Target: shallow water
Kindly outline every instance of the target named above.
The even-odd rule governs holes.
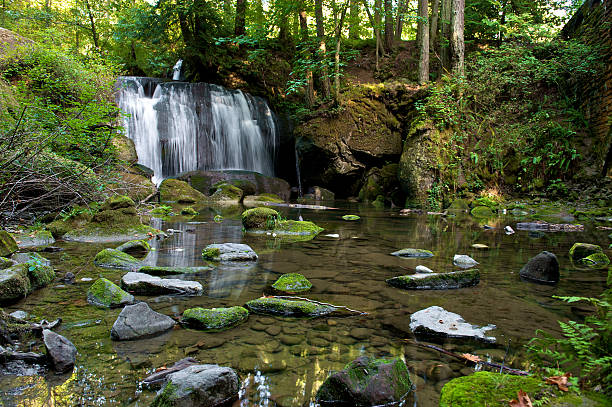
[[[78,348],[77,366],[71,375],[15,376],[8,374],[0,377],[0,402],[4,405],[42,406],[47,405],[115,405],[148,406],[156,392],[141,388],[139,382],[157,367],[168,365],[188,355],[206,363],[215,363],[236,368],[244,384],[239,406],[313,406],[314,394],[326,377],[360,355],[403,357],[409,366],[416,391],[410,404],[427,407],[437,406],[440,388],[450,379],[471,372],[468,366],[403,341],[413,337],[408,327],[410,313],[436,304],[461,315],[470,323],[481,325],[495,324],[498,328],[488,333],[497,338],[496,344],[447,342],[443,345],[449,350],[474,353],[501,362],[508,348],[506,363],[518,368],[524,367],[524,344],[539,329],[559,334],[557,319],[583,319],[588,307],[572,305],[550,298],[554,295],[598,296],[604,289],[607,270],[581,270],[572,265],[567,254],[573,242],[582,241],[608,246],[608,234],[587,225],[586,232],[558,233],[531,233],[523,230],[507,237],[503,232],[504,225],[515,226],[517,219],[510,216],[487,221],[496,229],[485,230],[478,221],[467,215],[446,218],[426,215],[399,216],[397,210],[382,210],[336,201],[341,210],[281,210],[286,218],[312,220],[326,230],[309,242],[285,243],[269,236],[243,234],[238,209],[205,209],[193,220],[177,217],[167,221],[153,220],[156,227],[183,231],[155,244],[155,249],[145,258],[148,264],[185,266],[204,265],[200,250],[209,243],[238,242],[249,244],[259,255],[259,262],[250,266],[221,266],[206,274],[188,278],[200,281],[206,289],[202,297],[136,297],[147,301],[154,310],[177,318],[185,308],[241,305],[262,295],[281,274],[299,271],[313,283],[313,289],[301,296],[369,313],[365,315],[340,318],[297,319],[251,315],[245,323],[227,331],[214,333],[178,328],[155,338],[126,342],[112,342],[108,333],[120,310],[95,309],[84,300],[91,282],[80,279],[105,277],[118,283],[124,272],[99,268],[91,264],[96,253],[107,245],[57,242],[65,251],[47,254],[60,276],[69,270],[76,274],[77,283],[65,286],[59,281],[6,309],[8,313],[19,308],[49,321],[61,316],[63,323],[56,331],[70,339]],[[420,263],[436,271],[453,271],[453,254],[468,254],[480,262],[481,282],[477,287],[444,291],[406,291],[386,285],[385,279],[410,272]],[[521,281],[517,275],[524,262],[544,249],[557,254],[561,267],[561,282],[549,287]],[[405,247],[432,249],[436,256],[428,259],[401,259],[388,254]],[[361,215],[361,221],[350,222],[340,219],[347,212]],[[489,251],[470,248],[476,242],[490,246]],[[212,221],[216,213],[225,213],[222,224]],[[338,238],[324,235],[339,234]]]

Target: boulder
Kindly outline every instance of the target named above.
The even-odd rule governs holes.
[[[315,186],[309,189],[309,193],[312,194],[314,200],[321,201],[333,201],[335,198],[335,194],[331,191],[322,187],[318,186]]]
[[[470,211],[470,205],[468,200],[460,198],[455,198],[450,205],[447,209],[447,210],[457,212],[466,212]]]
[[[312,287],[312,283],[302,275],[297,273],[290,273],[286,274],[282,274],[279,278],[272,286],[274,289],[290,293],[296,293],[308,291]]]
[[[207,197],[201,192],[191,187],[187,182],[176,179],[165,179],[159,187],[160,198],[161,202],[192,203],[206,201]]]
[[[191,357],[188,357],[175,362],[171,367],[159,369],[152,374],[145,378],[142,382],[146,387],[152,388],[160,386],[165,383],[169,375],[173,373],[177,372],[191,366],[199,364],[197,360]]]
[[[360,201],[366,201],[373,202],[380,196],[385,197],[396,198],[396,203],[405,203],[401,201],[397,195],[397,191],[399,191],[398,172],[398,164],[389,164],[379,168],[374,167],[368,170],[364,177],[364,180],[358,196]]]
[[[91,304],[100,307],[111,308],[120,307],[134,303],[134,296],[126,292],[109,280],[104,278],[100,278],[90,287],[87,293],[87,301]]]
[[[134,271],[138,270],[142,267],[142,263],[137,259],[128,254],[116,249],[107,248],[97,253],[94,259],[94,264],[101,267]]]
[[[214,308],[210,309],[198,308],[192,308],[184,311],[181,322],[186,325],[193,328],[203,330],[224,330],[230,328],[243,322],[248,318],[248,310],[242,307],[234,306],[235,307],[223,308]]]
[[[243,204],[246,206],[256,206],[261,205],[266,202],[277,203],[281,203],[285,202],[278,196],[273,194],[263,194],[259,195],[252,195],[246,196],[243,200]]]
[[[192,365],[169,375],[165,386],[152,403],[150,407],[168,407],[172,406],[183,407],[219,406],[237,399],[240,385],[238,376],[230,367],[221,367],[217,365]]]
[[[75,364],[77,351],[76,347],[66,338],[48,329],[43,329],[43,342],[44,342],[48,357],[54,370],[58,373],[66,373],[72,370]]]
[[[220,244],[213,244],[209,245],[203,250],[202,255],[206,260],[215,261],[256,261],[258,257],[251,247],[245,244],[233,243],[224,243]]]
[[[171,275],[191,274],[195,274],[206,273],[212,270],[212,267],[205,266],[187,267],[163,266],[142,266],[138,271],[146,274],[158,276]]]
[[[16,264],[18,263],[13,260],[5,257],[0,257],[0,270],[3,270]]]
[[[73,230],[82,228],[92,220],[92,216],[89,210],[76,206],[72,207],[66,218],[58,219],[51,222],[46,225],[46,229],[49,230],[52,235],[55,239],[63,238],[65,234]]]
[[[404,289],[412,289],[416,290],[431,289],[441,290],[446,289],[454,289],[474,286],[478,284],[480,280],[480,275],[478,270],[474,269],[445,273],[437,273],[417,274],[394,277],[385,281],[390,285]]]
[[[259,314],[276,315],[302,317],[315,317],[327,315],[335,311],[336,307],[328,305],[324,305],[302,300],[292,300],[269,297],[263,297],[247,302],[246,306],[251,312]]]
[[[28,264],[18,264],[5,269],[0,270],[0,302],[5,303],[14,301],[23,297],[30,293],[32,289],[29,277],[28,276]]]
[[[4,257],[9,256],[14,253],[18,250],[18,246],[15,240],[6,230],[0,229],[0,256]]]
[[[477,218],[488,218],[493,216],[493,212],[492,211],[489,207],[485,206],[476,206],[470,211],[471,215]]]
[[[116,250],[135,256],[143,257],[147,255],[151,249],[149,241],[140,239],[142,240],[131,240],[122,244],[116,248]]]
[[[213,191],[211,195],[208,199],[216,203],[223,204],[237,204],[241,202],[244,195],[244,192],[239,188],[231,184],[225,182],[221,182],[214,185],[211,191]]]
[[[168,294],[191,295],[195,296],[203,294],[203,287],[199,282],[176,279],[163,279],[159,277],[137,272],[129,272],[121,278],[122,288],[129,291],[137,294],[152,295]]]
[[[608,256],[602,252],[597,252],[579,260],[579,263],[586,266],[596,268],[603,268],[607,267],[610,263]]]
[[[528,261],[519,272],[520,277],[529,280],[540,283],[547,283],[549,284],[558,282],[560,277],[559,268],[559,264],[557,258],[554,254],[547,251],[543,251]]]
[[[176,323],[172,318],[154,311],[144,302],[125,306],[117,318],[111,329],[111,339],[116,340],[131,340],[154,336],[158,335],[168,330],[173,328]]]
[[[280,213],[270,208],[258,207],[246,210],[242,214],[242,224],[247,231],[258,233],[270,231],[273,236],[290,241],[303,241],[312,239],[324,229],[311,222],[307,221],[281,220]]]
[[[570,257],[575,261],[578,261],[591,255],[597,253],[603,252],[601,246],[593,244],[583,243],[575,243],[571,248],[569,252]]]
[[[464,268],[470,268],[475,266],[479,264],[476,260],[467,255],[455,255],[453,259],[453,264],[459,267]]]
[[[30,281],[31,288],[32,290],[44,287],[53,281],[55,277],[55,273],[54,269],[50,266],[39,263],[28,262],[24,264],[27,268],[28,277]]]
[[[495,338],[485,336],[486,332],[495,328],[495,325],[488,325],[484,327],[479,327],[468,323],[459,315],[445,310],[438,306],[433,306],[413,313],[410,318],[410,328],[416,336],[428,338],[454,338],[479,340],[487,342],[495,342]]]
[[[19,264],[24,263],[40,264],[41,265],[50,266],[51,262],[47,259],[42,256],[38,253],[34,252],[26,252],[24,253],[15,253],[12,257],[11,255],[11,260]]]
[[[244,211],[241,216],[242,220],[242,224],[246,230],[253,229],[269,230],[273,229],[276,223],[280,218],[280,214],[274,209],[263,207],[258,207]]]
[[[329,376],[317,391],[315,400],[322,406],[332,405],[355,406],[377,406],[401,402],[412,389],[412,384],[407,366],[401,358],[383,359],[378,359],[362,356],[346,365],[344,369]]]
[[[37,230],[33,231],[26,231],[22,233],[14,233],[13,236],[18,243],[18,247],[21,249],[35,247],[46,246],[51,245],[56,242],[50,231],[46,230]]]
[[[392,253],[390,254],[397,257],[412,258],[424,258],[433,257],[434,253],[428,250],[423,249],[405,248]]]
[[[199,214],[198,210],[197,212],[193,207],[184,207],[186,208],[182,208],[180,214],[186,216],[195,216]]]

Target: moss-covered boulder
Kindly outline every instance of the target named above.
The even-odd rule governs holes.
[[[4,257],[9,256],[14,253],[18,250],[18,246],[14,238],[6,231],[0,228],[0,256]]]
[[[342,216],[342,219],[348,221],[355,221],[361,219],[358,215],[347,214]]]
[[[135,208],[135,203],[130,197],[123,195],[114,195],[105,200],[105,201],[100,208],[100,211],[115,210],[127,208]]]
[[[12,302],[26,296],[32,289],[28,273],[28,264],[18,264],[5,269],[0,270],[0,302],[3,303]]]
[[[583,243],[575,243],[570,249],[569,254],[573,261],[578,261],[591,255],[597,253],[603,253],[601,246],[593,244]]]
[[[165,179],[159,187],[160,199],[163,202],[190,203],[194,203],[208,200],[207,197],[201,192],[191,187],[187,182],[174,179]]]
[[[139,272],[144,273],[151,275],[158,276],[170,275],[193,274],[206,273],[212,270],[212,267],[204,266],[186,267],[164,266],[144,266],[139,269]]]
[[[445,273],[434,273],[405,275],[396,277],[386,280],[389,285],[403,289],[422,290],[428,289],[432,290],[454,289],[474,286],[478,284],[480,280],[480,274],[478,270],[474,269]]]
[[[531,398],[542,390],[546,383],[538,377],[531,377],[517,376],[484,371],[474,373],[474,374],[453,379],[444,385],[441,392],[439,407],[470,407],[475,406],[508,407],[510,400],[515,399],[519,390],[525,391]]]
[[[142,263],[137,259],[130,255],[116,249],[107,248],[97,253],[94,259],[94,264],[101,267],[133,271],[137,271],[142,267]]]
[[[18,247],[22,249],[27,248],[43,246],[52,245],[55,241],[51,232],[47,230],[27,230],[20,233],[14,233],[13,236],[18,243]]]
[[[38,253],[36,252],[22,252],[16,253],[12,256],[11,255],[11,259],[17,263],[26,263],[39,264],[48,266],[52,265],[50,261]]]
[[[301,300],[293,300],[270,297],[263,297],[247,302],[246,306],[251,312],[259,314],[276,315],[302,317],[315,317],[327,315],[335,311],[336,307],[320,304],[313,302]]]
[[[399,257],[408,258],[426,258],[433,257],[434,253],[430,251],[425,249],[405,248],[391,253],[391,255]]]
[[[460,198],[455,198],[447,209],[450,211],[461,212],[468,212],[470,209],[470,205],[468,200]]]
[[[276,223],[280,218],[280,213],[273,209],[264,207],[257,207],[244,211],[242,214],[242,224],[246,230],[253,229],[270,230],[274,229]]]
[[[245,244],[233,243],[223,243],[221,244],[213,244],[209,245],[203,250],[202,254],[205,259],[211,261],[216,261],[231,262],[236,261],[241,262],[256,261],[258,257],[255,251],[249,246]]]
[[[293,241],[303,241],[312,239],[324,229],[311,222],[307,221],[281,220],[279,213],[273,209],[262,207],[258,207],[247,210],[242,213],[242,224],[247,231],[256,232],[260,232],[271,231],[273,236],[286,240]]]
[[[291,273],[287,274],[283,274],[272,286],[274,289],[290,293],[296,293],[308,291],[312,288],[312,284],[307,278],[302,275],[298,273]]]
[[[67,233],[73,230],[80,229],[92,220],[92,214],[84,208],[77,207],[73,207],[68,217],[54,220],[46,225],[46,229],[50,231],[53,237],[56,239],[62,238]]]
[[[493,213],[491,209],[487,206],[476,206],[470,211],[471,215],[477,218],[488,218],[493,216]]]
[[[244,197],[243,202],[244,206],[256,206],[266,202],[277,203],[281,203],[285,202],[278,196],[273,194],[263,194],[259,195],[251,195]]]
[[[400,186],[406,197],[406,207],[417,207],[424,208],[429,207],[430,192],[439,176],[434,169],[438,168],[439,157],[445,155],[439,151],[446,145],[446,134],[439,131],[433,123],[417,122],[408,130],[403,147],[403,151],[399,161],[398,176]]]
[[[14,260],[9,259],[5,257],[0,257],[0,270],[2,270],[17,264]]]
[[[186,208],[182,208],[180,214],[186,216],[194,216],[200,214],[192,207],[184,207]]]
[[[321,201],[333,201],[335,198],[335,194],[331,191],[322,187],[318,186],[314,186],[309,191],[312,195],[314,200]]]
[[[244,192],[239,188],[229,183],[222,182],[214,185],[212,190],[214,191],[211,195],[209,199],[216,203],[224,204],[236,204],[240,202],[244,196]]]
[[[607,267],[610,263],[608,256],[602,252],[597,252],[599,253],[594,253],[586,257],[579,260],[579,263],[588,267],[601,268]]]
[[[132,240],[122,244],[116,248],[116,250],[129,254],[133,256],[137,256],[142,257],[147,255],[151,249],[150,245],[148,241],[143,239],[136,240]]]
[[[245,321],[248,317],[248,310],[239,306],[233,306],[235,307],[223,308],[214,308],[210,309],[200,308],[192,308],[184,311],[182,317],[182,323],[193,328],[203,330],[223,330],[228,329]]]
[[[401,402],[412,389],[412,384],[407,366],[404,361],[399,358],[385,359],[377,359],[363,356],[346,365],[344,369],[329,376],[317,391],[316,396],[316,401],[323,406],[333,405],[360,406],[388,405]]]
[[[54,269],[50,266],[39,263],[28,262],[24,264],[27,265],[28,278],[30,279],[30,284],[32,289],[36,289],[44,287],[51,283],[55,277]]]
[[[120,307],[134,303],[134,296],[126,292],[109,280],[104,278],[100,278],[87,290],[87,301],[91,304],[99,307],[110,308]]]
[[[308,221],[282,220],[284,221],[277,222],[276,226],[273,230],[277,235],[286,236],[288,237],[293,236],[297,237],[304,236],[308,237],[312,236],[313,237],[319,233],[325,230],[312,222]]]

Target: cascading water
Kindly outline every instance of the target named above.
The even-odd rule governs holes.
[[[179,81],[181,77],[181,71],[183,60],[181,59],[179,59],[173,68],[173,75],[172,79],[175,81]]]
[[[154,173],[153,182],[159,183],[166,178],[193,170],[225,170],[232,169],[253,171],[272,176],[279,135],[275,115],[263,99],[246,94],[238,90],[231,90],[215,85],[203,83],[167,82],[152,78],[134,77],[119,78],[118,105],[126,115],[125,121],[126,135],[134,141],[140,164],[152,169]]]

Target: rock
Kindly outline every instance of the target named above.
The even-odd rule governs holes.
[[[238,398],[239,386],[239,379],[236,373],[230,367],[221,367],[217,365],[193,365],[169,375],[165,386],[152,403],[150,407],[168,407],[172,406],[183,407],[215,406],[230,402]]]
[[[398,257],[411,258],[426,258],[434,256],[433,252],[423,249],[405,248],[392,253],[390,254]]]
[[[18,245],[19,249],[27,248],[43,246],[51,245],[56,242],[50,231],[46,230],[37,230],[33,231],[26,231],[22,233],[13,234],[15,240],[19,242]]]
[[[477,244],[472,244],[472,248],[480,250],[486,250],[490,247],[484,244],[480,244],[476,243]]]
[[[24,253],[16,253],[11,257],[11,261],[12,260],[19,264],[24,263],[29,263],[43,265],[47,266],[51,266],[51,262],[39,254],[35,252],[28,252]]]
[[[363,202],[366,201],[372,202],[376,200],[380,197],[384,200],[384,196],[389,196],[392,201],[394,192],[399,190],[398,173],[398,164],[389,164],[380,168],[374,167],[369,169],[364,176],[363,184],[359,192],[359,200]],[[401,200],[398,196],[397,198],[396,196],[398,204]]]
[[[10,267],[18,263],[14,261],[14,260],[3,257],[0,257],[0,270],[2,270]]]
[[[162,333],[174,327],[176,323],[172,318],[154,311],[144,302],[125,306],[118,316],[111,330],[111,339],[116,340],[131,340],[154,336]]]
[[[344,220],[351,221],[355,221],[361,219],[359,216],[355,215],[347,214],[348,215],[343,215],[342,218]]]
[[[485,336],[486,331],[494,329],[495,325],[489,325],[485,327],[479,327],[465,322],[461,316],[455,313],[449,312],[438,306],[433,306],[413,313],[410,318],[410,328],[415,335],[425,337],[459,338],[480,340],[488,342],[495,342],[495,338]]]
[[[303,241],[312,239],[324,229],[308,221],[281,220],[279,213],[273,209],[261,207],[251,209],[247,210],[242,213],[242,223],[245,229],[250,232],[260,233],[268,231],[272,231],[274,236],[283,239],[291,241]]]
[[[213,244],[209,245],[203,250],[202,254],[205,259],[213,261],[256,261],[258,257],[251,247],[245,244],[233,243],[225,243],[221,244]]]
[[[581,243],[575,243],[571,248],[569,252],[570,257],[575,261],[578,261],[589,256],[590,255],[603,252],[601,246],[593,244]]]
[[[321,201],[333,201],[335,198],[335,194],[329,190],[319,186],[315,186],[311,188],[310,187],[309,191],[313,196],[314,200]]]
[[[281,203],[285,202],[278,196],[273,194],[263,194],[261,195],[252,195],[246,196],[243,200],[243,205],[248,206],[259,206],[266,202]]]
[[[175,179],[165,179],[159,187],[160,198],[161,202],[193,203],[207,200],[207,197],[201,192],[193,188],[186,182]]]
[[[28,275],[28,266],[24,264],[19,264],[0,271],[0,302],[7,302],[16,300],[25,296],[32,290],[30,281]]]
[[[577,224],[556,224],[550,223],[543,221],[537,221],[535,222],[529,222],[517,223],[516,228],[520,230],[548,232],[560,232],[558,231],[568,232],[583,231],[585,226]]]
[[[66,338],[58,334],[47,329],[43,329],[43,341],[49,358],[54,370],[58,373],[66,373],[72,370],[75,364],[77,351],[76,347]]]
[[[275,210],[270,208],[260,207],[247,210],[242,213],[242,223],[245,229],[251,229],[272,230],[279,219],[281,215]]]
[[[138,270],[142,267],[142,263],[137,259],[128,254],[116,249],[107,248],[97,253],[94,259],[94,264],[101,267],[134,271]]]
[[[237,204],[243,200],[244,193],[241,189],[229,183],[223,182],[215,184],[211,190],[213,192],[209,199],[210,200],[220,204]]]
[[[26,320],[31,315],[26,312],[22,310],[17,310],[9,314],[12,317],[21,320]]]
[[[131,304],[134,302],[134,296],[126,292],[109,280],[104,278],[100,278],[90,287],[87,293],[87,302],[98,307],[113,308]]]
[[[18,250],[18,246],[15,240],[6,230],[0,229],[0,256],[4,257],[9,256],[14,253]]]
[[[558,282],[560,277],[558,260],[554,254],[547,251],[543,251],[528,261],[519,272],[519,275],[523,278],[536,282],[549,284]]]
[[[434,273],[434,271],[425,266],[421,265],[417,265],[415,269],[416,272],[419,273]]]
[[[248,317],[248,310],[242,307],[235,306],[228,308],[214,308],[210,309],[198,308],[193,308],[184,310],[181,322],[192,328],[203,330],[215,330],[215,331],[228,329],[245,321]]]
[[[468,212],[470,209],[470,205],[469,203],[466,199],[458,198],[454,200],[453,201],[447,209],[450,211],[461,212]]]
[[[63,279],[66,284],[73,284],[75,281],[76,276],[71,272],[66,272],[64,275]]]
[[[135,256],[143,257],[147,255],[151,249],[150,245],[147,240],[132,240],[122,244],[116,248],[116,250]]]
[[[146,274],[158,276],[170,275],[193,274],[197,274],[206,273],[212,270],[212,267],[205,266],[191,267],[185,267],[163,266],[142,266],[138,271]]]
[[[515,233],[515,231],[509,226],[505,226],[504,230],[506,235],[511,235]]]
[[[477,218],[488,218],[493,216],[493,212],[492,211],[489,207],[485,206],[476,206],[470,211],[471,215]]]
[[[186,207],[181,209],[181,215],[188,216],[194,216],[200,214],[192,207]]]
[[[606,254],[602,252],[597,252],[579,260],[580,264],[590,267],[599,268],[603,268],[607,267],[610,263],[610,261]]]
[[[386,359],[376,359],[362,356],[346,365],[344,369],[329,376],[317,391],[315,400],[322,405],[377,406],[400,402],[412,389],[412,384],[407,366],[400,358]]]
[[[479,271],[474,269],[445,273],[437,273],[417,274],[394,277],[385,281],[390,285],[404,289],[413,289],[417,290],[426,289],[454,289],[474,286],[478,284],[480,279]]]
[[[301,317],[315,317],[327,315],[335,311],[335,307],[327,305],[322,305],[308,301],[300,300],[291,300],[267,297],[263,297],[258,299],[247,302],[246,307],[252,312],[258,314],[277,315]]]
[[[177,372],[186,368],[187,367],[199,364],[197,360],[191,357],[187,357],[176,362],[171,366],[167,368],[162,368],[157,371],[144,379],[143,378],[142,384],[150,388],[160,386],[166,381],[168,376],[173,373]]]
[[[297,273],[290,273],[288,274],[283,274],[272,286],[274,289],[290,293],[296,293],[308,291],[312,286],[309,280],[302,275]]]
[[[464,268],[469,268],[479,264],[479,263],[469,256],[465,255],[455,255],[453,259],[453,264],[459,267]]]
[[[122,277],[121,281],[123,289],[138,294],[152,295],[169,294],[192,295],[194,296],[203,294],[203,287],[199,282],[176,279],[163,279],[159,277],[137,272],[129,272]]]

